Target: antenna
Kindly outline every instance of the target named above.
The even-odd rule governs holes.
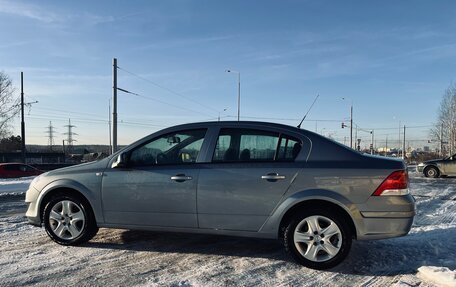
[[[319,95],[318,93],[314,100],[307,112],[304,116],[300,123],[298,124],[297,128],[301,128],[301,126],[303,122],[314,105],[319,96]]]

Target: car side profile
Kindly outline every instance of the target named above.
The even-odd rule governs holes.
[[[25,195],[28,208],[26,215],[31,224],[45,227],[46,232],[55,242],[65,245],[76,245],[90,240],[100,227],[198,233],[281,239],[287,251],[300,263],[310,268],[327,269],[339,264],[348,254],[353,240],[381,239],[406,235],[410,230],[415,212],[415,203],[408,190],[408,176],[403,161],[362,154],[312,132],[280,124],[257,122],[234,122],[222,121],[187,124],[168,128],[148,136],[103,160],[48,172],[34,179]]]
[[[22,177],[35,176],[43,173],[44,172],[40,170],[29,165],[20,163],[0,163],[0,178],[17,178]]]
[[[422,173],[427,177],[436,178],[442,176],[456,176],[456,154],[451,156],[443,159],[437,159],[423,162],[417,165],[417,172]]]

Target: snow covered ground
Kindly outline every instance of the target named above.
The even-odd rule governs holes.
[[[0,178],[0,196],[7,194],[24,194],[34,177],[25,177],[21,178],[16,178],[10,179]]]
[[[302,267],[292,262],[286,255],[281,245],[276,241],[205,235],[173,234],[150,232],[102,229],[92,241],[79,247],[64,247],[51,242],[43,229],[29,226],[23,216],[26,207],[23,201],[25,191],[31,179],[9,180],[0,180],[0,262],[0,286],[36,285],[41,286],[72,285],[187,286],[347,286],[446,286],[456,286],[456,178],[427,179],[411,172],[411,191],[417,201],[418,214],[411,232],[408,236],[386,240],[354,242],[350,255],[340,266],[328,271],[316,271]]]

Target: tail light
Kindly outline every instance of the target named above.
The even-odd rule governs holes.
[[[408,173],[404,170],[400,170],[392,173],[385,179],[375,191],[372,195],[375,196],[379,196],[400,195],[405,195],[409,193],[408,186]]]

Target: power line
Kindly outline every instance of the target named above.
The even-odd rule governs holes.
[[[127,92],[130,94],[137,97],[149,100],[154,101],[167,105],[183,110],[189,111],[195,113],[202,114],[212,117],[213,115],[187,108],[172,104],[155,98],[150,97],[135,93],[131,92]]]
[[[214,111],[218,113],[218,110],[214,108],[200,102],[196,100],[186,96],[182,94],[165,87],[139,75],[129,71],[125,69],[118,66],[117,65],[118,69],[119,69],[129,74],[137,77],[142,80],[147,82],[170,93],[183,98],[187,100],[195,103],[201,106]]]
[[[299,121],[302,119],[294,118],[285,118],[267,117],[249,116],[243,116],[243,118],[252,119],[270,120],[274,120],[293,121]],[[340,123],[341,121],[342,120],[323,119],[306,119],[306,122],[336,122]],[[235,118],[238,116],[228,115],[226,116],[223,117],[233,118]]]

